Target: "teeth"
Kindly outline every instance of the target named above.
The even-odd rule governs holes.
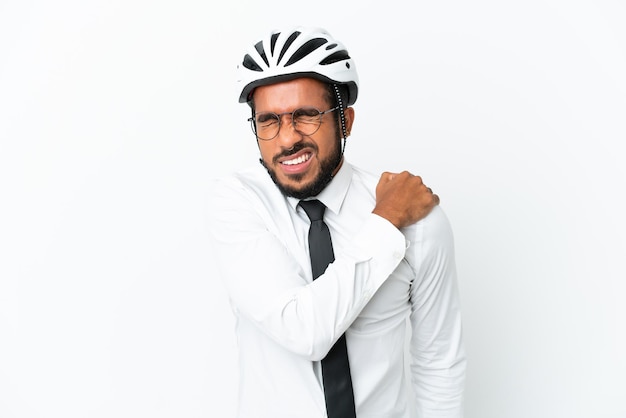
[[[306,154],[292,160],[283,161],[282,164],[289,165],[293,165],[300,164],[306,161],[310,158],[310,154]]]

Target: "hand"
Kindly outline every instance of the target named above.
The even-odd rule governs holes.
[[[376,205],[372,212],[388,220],[396,227],[401,228],[413,224],[426,216],[435,206],[439,204],[439,197],[429,188],[423,184],[421,177],[413,175],[406,171],[398,173],[383,172],[376,188]]]

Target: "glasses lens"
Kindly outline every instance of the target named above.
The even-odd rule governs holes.
[[[321,112],[314,108],[301,108],[293,111],[293,121],[295,129],[299,132],[304,135],[311,135],[315,133],[319,128],[321,123]]]
[[[321,116],[324,113],[315,108],[308,107],[294,110],[291,115],[293,126],[297,132],[303,135],[312,135],[318,130],[321,124]],[[274,113],[268,112],[256,114],[251,120],[253,131],[258,138],[264,140],[270,140],[276,137],[280,129],[282,115],[289,115],[289,113],[278,115]]]
[[[278,133],[280,122],[279,116],[273,113],[261,113],[256,115],[254,121],[254,125],[256,129],[255,134],[261,139],[268,140],[274,138]]]

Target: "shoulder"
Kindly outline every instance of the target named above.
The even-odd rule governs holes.
[[[454,250],[454,238],[451,224],[443,208],[438,205],[424,218],[415,224],[403,229],[406,238],[413,244],[418,244],[423,252],[436,252],[434,253],[447,252],[452,253]]]
[[[439,205],[436,205],[431,212],[423,221],[425,233],[429,236],[440,236],[443,234],[452,234],[452,230],[450,222],[443,208]]]
[[[269,232],[276,236],[284,236],[283,231],[290,226],[291,209],[287,200],[275,186],[266,172],[260,167],[247,169],[211,180],[206,205],[206,219],[210,233],[217,240],[224,242],[240,242],[258,238]]]
[[[380,175],[376,175],[369,171],[363,169],[357,166],[351,165],[352,171],[352,181],[355,183],[359,183],[369,189],[375,190],[377,184],[380,178]]]
[[[380,176],[356,166],[352,165],[349,165],[349,177],[348,200],[354,199],[361,204],[366,206],[370,209],[371,204],[375,203],[376,193],[376,189]],[[366,199],[366,202],[363,202],[362,199]]]
[[[267,173],[260,165],[257,167],[253,166],[239,171],[214,178],[209,181],[207,198],[208,212],[214,214],[217,218],[231,218],[235,216],[252,216],[271,217],[272,213],[281,213],[285,210],[286,200],[271,180]]]
[[[229,190],[241,190],[245,189],[261,191],[267,189],[267,181],[268,176],[261,166],[250,166],[235,172],[228,173],[209,180],[209,192],[223,192]]]
[[[257,166],[251,166],[242,170],[211,179],[208,186],[209,200],[216,200],[220,199],[231,200],[250,200],[269,201],[278,200],[282,201],[282,195],[273,183],[265,170],[259,165]]]
[[[405,260],[412,268],[416,275],[417,282],[422,282],[427,277],[439,277],[447,272],[453,272],[455,263],[455,251],[454,240],[450,223],[444,211],[440,206],[436,206],[429,215],[415,224],[401,230],[408,244],[405,254]]]

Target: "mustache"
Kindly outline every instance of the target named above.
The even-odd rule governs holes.
[[[273,163],[277,163],[280,158],[288,157],[297,153],[301,151],[306,148],[310,148],[317,152],[318,149],[316,144],[307,142],[298,142],[292,147],[288,149],[284,149],[278,154],[273,157]]]

